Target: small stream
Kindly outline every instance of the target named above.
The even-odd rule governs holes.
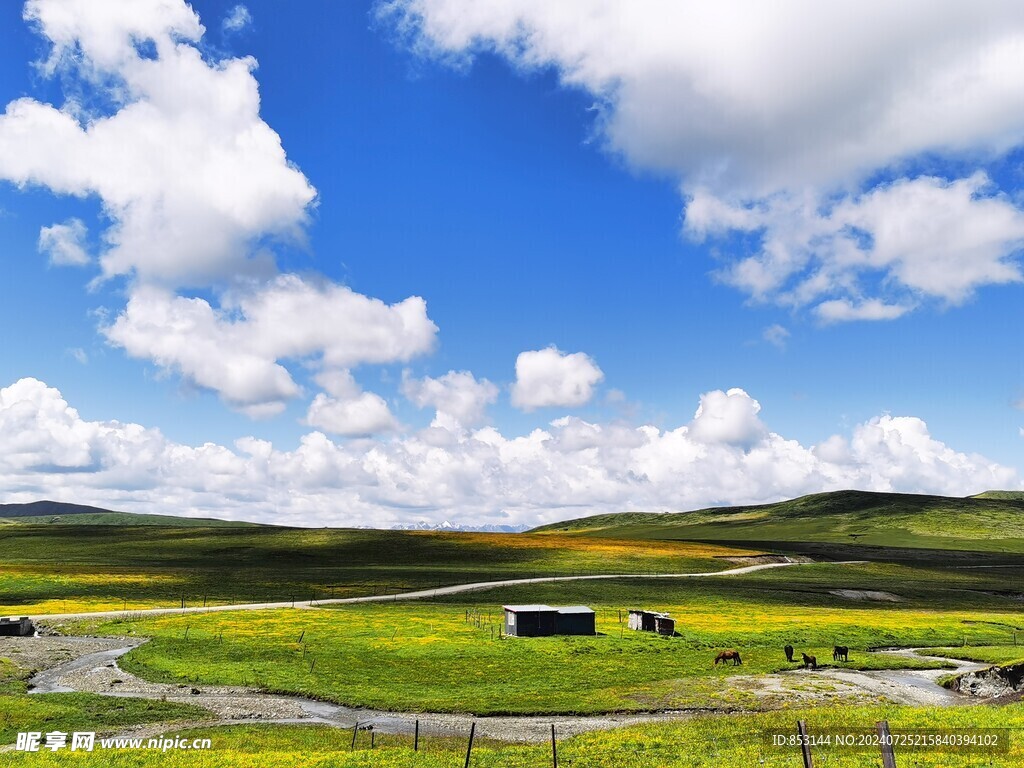
[[[820,670],[825,675],[886,696],[900,703],[933,706],[954,706],[975,703],[972,697],[949,690],[937,682],[940,677],[952,674],[962,674],[987,668],[992,665],[920,654],[917,648],[896,648],[876,651],[876,653],[893,655],[911,659],[939,662],[954,666],[943,669],[897,669],[865,671],[839,668]]]
[[[590,716],[555,715],[519,716],[477,716],[445,713],[399,713],[351,707],[297,696],[273,694],[232,686],[199,686],[152,683],[140,679],[118,667],[116,660],[147,641],[141,640],[120,647],[89,653],[35,674],[28,681],[30,694],[61,693],[83,691],[113,696],[158,699],[196,705],[210,710],[220,723],[318,723],[348,729],[358,726],[381,733],[413,736],[418,719],[421,737],[465,735],[475,721],[477,736],[509,741],[541,742],[550,738],[552,723],[563,736],[647,722],[664,721],[692,717],[690,712],[614,714]]]

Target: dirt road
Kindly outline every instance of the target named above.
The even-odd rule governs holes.
[[[752,565],[712,572],[664,574],[609,574],[543,577],[479,582],[385,595],[379,595],[309,601],[290,601],[223,605],[202,607],[164,608],[34,615],[30,617],[35,621],[47,621],[98,618],[116,618],[129,613],[134,616],[160,615],[247,610],[262,610],[292,608],[314,608],[326,605],[406,601],[484,590],[500,587],[553,582],[618,579],[661,579],[722,577],[736,576],[773,568],[820,564],[804,562],[790,561]],[[860,564],[867,561],[838,561],[831,564]]]

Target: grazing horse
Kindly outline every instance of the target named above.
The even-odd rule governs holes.
[[[849,647],[843,646],[834,646],[833,655],[833,660],[840,660],[844,662],[848,662]]]
[[[743,664],[742,663],[739,652],[731,649],[719,653],[714,662],[715,667],[720,662],[724,663],[730,660],[732,660],[734,666]]]
[[[794,649],[792,645],[784,645],[784,651],[788,662],[793,662]]]
[[[817,667],[816,657],[810,656],[806,653],[802,653],[803,665],[807,668],[816,669]]]

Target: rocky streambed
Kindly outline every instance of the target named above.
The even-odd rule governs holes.
[[[1002,666],[996,665],[970,671],[956,676],[951,680],[948,687],[951,691],[983,699],[1009,701],[1024,698],[1024,662]]]

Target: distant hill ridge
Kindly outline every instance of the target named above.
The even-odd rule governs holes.
[[[137,525],[193,527],[242,527],[261,525],[256,523],[223,520],[214,518],[194,518],[153,514],[121,512],[85,505],[47,500],[35,502],[0,504],[0,522],[24,524],[61,525]]]
[[[0,504],[0,517],[7,518],[29,516],[91,514],[102,513],[110,513],[114,511],[85,505],[45,500],[26,503],[20,503]]]
[[[612,513],[581,518],[534,528],[532,533],[563,532],[602,537],[743,542],[826,542],[836,544],[1024,553],[1024,491],[990,491],[966,498],[847,490],[814,494],[771,504],[713,508],[674,513]]]

